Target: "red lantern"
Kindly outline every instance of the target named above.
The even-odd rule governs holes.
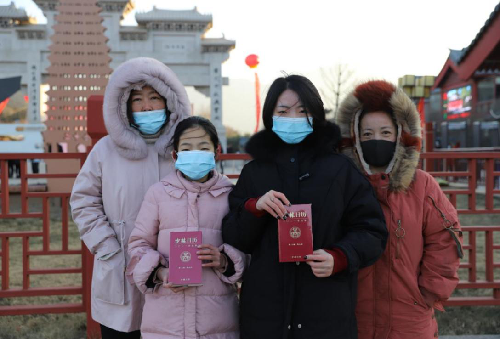
[[[245,59],[245,63],[251,68],[256,68],[259,63],[258,56],[255,54],[249,54]]]

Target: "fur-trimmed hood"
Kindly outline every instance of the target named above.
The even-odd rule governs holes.
[[[336,152],[341,139],[340,129],[337,125],[329,121],[325,121],[324,124],[318,127],[315,126],[313,132],[302,141],[298,146],[308,148],[316,155],[328,154]],[[273,131],[265,129],[252,136],[245,147],[247,153],[251,155],[253,159],[268,161],[274,161],[284,148],[291,146],[280,139]]]
[[[170,151],[168,146],[178,123],[189,116],[191,111],[191,106],[185,89],[173,71],[161,62],[153,58],[139,57],[127,61],[118,66],[111,75],[105,92],[103,110],[105,126],[119,153],[129,159],[144,159],[148,153],[146,141],[135,128],[131,127],[127,115],[127,103],[130,93],[134,89],[140,89],[147,85],[153,87],[160,95],[166,99],[167,109],[171,112],[167,123],[154,146],[159,155],[165,157],[169,156]]]
[[[368,175],[372,174],[368,165],[363,158],[359,137],[359,116],[365,108],[363,102],[358,98],[362,96],[358,90],[371,91],[370,95],[380,102],[384,95],[383,91],[389,91],[386,103],[379,103],[392,111],[392,115],[398,127],[397,142],[394,156],[389,164],[386,172],[389,173],[389,191],[406,191],[413,180],[419,160],[421,145],[421,127],[420,116],[413,102],[401,89],[385,81],[371,81],[359,86],[346,97],[342,103],[336,116],[336,122],[340,127],[342,135],[341,151],[352,159],[362,171]]]

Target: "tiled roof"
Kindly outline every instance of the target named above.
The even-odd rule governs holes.
[[[228,40],[224,38],[206,38],[202,40],[201,41],[202,45],[215,45],[219,46],[223,45],[226,46],[233,46],[235,45],[235,41],[233,40]]]
[[[0,6],[0,17],[7,18],[24,19],[28,20],[28,16],[25,10],[23,9],[18,9],[12,1],[11,4],[6,6]]]
[[[205,22],[209,23],[212,22],[212,15],[208,15],[199,13],[196,7],[191,10],[169,10],[157,9],[155,6],[152,11],[141,13],[137,13],[135,16],[137,22],[161,21],[190,22]]]
[[[451,50],[450,48],[449,58],[456,64],[458,64],[459,60],[462,58],[464,49],[460,50]]]
[[[500,3],[495,6],[495,7],[488,18],[483,26],[469,45],[461,50],[450,50],[450,58],[455,64],[459,64],[474,47],[493,22],[495,18],[500,12]]]
[[[45,24],[32,24],[30,25],[26,25],[20,26],[16,28],[19,32],[21,30],[24,31],[46,31],[47,27],[47,25]]]
[[[133,26],[120,26],[119,31],[123,33],[146,33],[149,31],[146,29],[141,27]]]

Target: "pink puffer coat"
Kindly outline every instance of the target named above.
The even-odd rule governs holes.
[[[127,275],[146,296],[141,329],[143,339],[174,338],[239,339],[238,320],[238,302],[235,284],[242,276],[245,265],[245,254],[222,242],[221,227],[222,220],[229,210],[227,197],[232,188],[231,182],[224,176],[215,172],[212,178],[204,183],[193,182],[185,179],[180,172],[176,171],[163,179],[148,190],[129,240],[129,252],[131,259],[127,269]],[[217,246],[234,262],[235,274],[230,277],[226,277],[218,271],[211,268],[203,268],[203,285],[199,287],[191,287],[177,294],[157,283],[154,288],[147,288],[146,282],[151,274],[160,263],[167,267],[170,241],[170,232],[193,231],[199,230],[203,232],[203,242]]]

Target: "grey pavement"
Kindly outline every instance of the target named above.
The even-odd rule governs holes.
[[[449,335],[439,336],[439,338],[444,339],[500,339],[500,334],[496,334],[494,335]]]

